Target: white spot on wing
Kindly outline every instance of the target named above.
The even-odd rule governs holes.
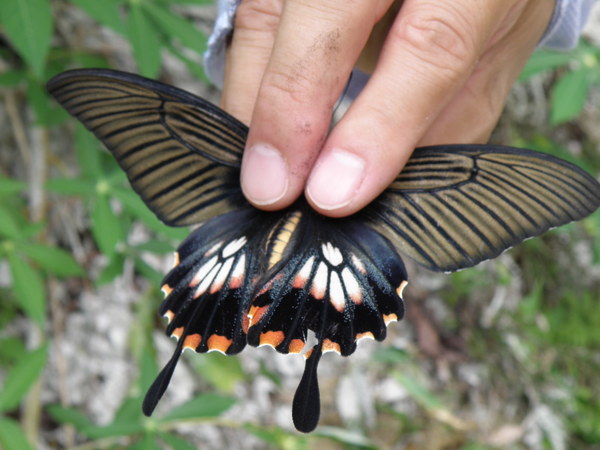
[[[213,268],[218,261],[218,257],[216,255],[200,267],[190,282],[190,287],[194,287],[203,281],[206,276]]]
[[[322,245],[322,252],[325,259],[334,267],[340,265],[343,261],[343,257],[339,249],[331,244],[332,243],[328,242]]]
[[[345,307],[345,297],[342,285],[339,277],[337,272],[331,272],[329,288],[330,300],[335,309],[339,311],[339,312],[343,312]]]
[[[228,258],[223,264],[211,286],[210,293],[214,293],[218,291],[222,288],[225,281],[227,277],[231,270],[234,260],[233,258]]]
[[[403,292],[408,283],[406,280],[404,280],[397,289],[396,291],[399,297],[402,298]]]
[[[314,256],[311,256],[305,263],[301,269],[294,278],[293,283],[293,287],[299,289],[303,289],[305,286],[312,271],[315,258]]]
[[[223,258],[227,258],[231,256],[237,252],[246,244],[247,240],[245,236],[242,236],[242,237],[234,240],[227,244],[224,248],[222,252],[222,254]]]
[[[194,298],[198,297],[204,293],[212,283],[213,280],[220,269],[223,263],[219,263],[212,269],[202,281],[194,294]]]
[[[202,256],[207,257],[215,253],[221,247],[223,242],[221,241],[220,241],[213,246]]]
[[[178,252],[174,252],[173,257],[173,261],[172,268],[173,268],[180,264],[180,259],[179,254]]]
[[[352,263],[360,272],[364,274],[366,273],[366,269],[363,263],[362,262],[356,255],[352,254],[351,255],[351,259]]]
[[[311,256],[306,262],[300,271],[299,270],[298,276],[302,277],[302,278],[306,279],[309,277],[312,270],[313,265],[315,257]]]
[[[318,299],[322,299],[324,296],[326,291],[328,270],[326,264],[322,262],[320,262],[316,273],[314,277],[311,290],[311,294],[314,298]]]
[[[358,282],[348,267],[346,267],[341,271],[342,280],[347,291],[348,295],[353,302],[357,304],[361,303],[363,298],[362,295],[362,291]]]
[[[233,270],[231,277],[230,286],[232,288],[236,288],[240,286],[245,272],[245,254],[242,254]]]

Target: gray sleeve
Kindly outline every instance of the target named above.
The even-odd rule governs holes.
[[[562,50],[568,50],[575,47],[595,0],[556,0],[555,9],[551,20],[542,38],[538,44],[538,48]],[[217,0],[218,12],[213,31],[208,41],[208,48],[204,55],[204,65],[207,76],[219,88],[223,88],[225,53],[227,41],[234,27],[235,14],[241,0]]]
[[[595,0],[556,0],[555,9],[551,20],[543,36],[537,47],[556,50],[568,50],[572,49],[576,46],[593,4]]]
[[[208,40],[208,47],[204,55],[204,65],[205,71],[209,79],[219,88],[223,88],[225,56],[225,52],[228,39],[233,30],[234,24],[235,14],[241,0],[217,0],[217,16],[214,26],[213,31]]]

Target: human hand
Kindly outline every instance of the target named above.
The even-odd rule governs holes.
[[[241,185],[248,200],[260,209],[275,210],[288,206],[305,190],[306,199],[319,212],[334,217],[349,215],[365,206],[387,187],[401,170],[415,147],[424,145],[485,142],[496,124],[511,86],[541,37],[552,15],[555,0],[456,0],[452,2],[425,0],[405,0],[388,33],[371,79],[343,118],[328,135],[332,110],[374,26],[392,5],[393,0],[243,0],[238,9],[232,43],[228,53],[222,107],[251,126],[242,166]]]

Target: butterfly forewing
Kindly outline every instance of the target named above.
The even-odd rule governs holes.
[[[501,147],[471,145],[467,146],[441,146],[416,149],[408,164],[394,182],[364,213],[372,227],[386,236],[403,253],[432,270],[451,271],[475,265],[483,260],[495,257],[503,251],[529,237],[537,235],[549,229],[587,216],[600,206],[600,186],[596,180],[574,165],[550,156],[527,150]]]
[[[53,79],[48,85],[49,92],[73,115],[97,136],[111,151],[127,175],[133,187],[152,211],[166,224],[176,226],[191,225],[236,208],[244,204],[239,183],[239,168],[247,131],[243,124],[206,101],[176,88],[133,75],[104,70],[82,70],[66,72]]]

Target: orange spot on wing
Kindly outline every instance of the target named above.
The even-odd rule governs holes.
[[[250,308],[249,315],[249,326],[255,325],[255,324],[259,322],[267,311],[269,307],[270,306],[263,306],[261,307],[253,306]]]
[[[164,314],[163,317],[167,318],[168,323],[170,323],[173,319],[175,317],[175,313],[171,310],[167,310]]]
[[[175,329],[174,329],[172,333],[171,332],[171,337],[174,337],[179,340],[181,337],[184,331],[184,327],[179,327]]]
[[[236,275],[231,277],[229,281],[229,289],[237,289],[241,287],[243,283],[244,278],[244,274],[242,273],[238,275]]]
[[[250,324],[250,319],[249,314],[244,314],[242,318],[242,329],[245,335],[246,333],[247,335]]]
[[[173,268],[179,265],[180,263],[180,257],[178,252],[175,252],[174,255]]]
[[[232,339],[229,339],[223,336],[218,335],[214,334],[207,339],[207,344],[209,351],[214,350],[219,351],[225,353],[232,343]]]
[[[161,288],[161,290],[163,293],[166,298],[171,293],[173,289],[167,284],[164,284]]]
[[[323,342],[322,347],[322,351],[323,353],[331,351],[333,351],[337,353],[341,353],[340,345],[339,344],[334,342],[329,339],[325,339]]]
[[[373,333],[369,331],[365,332],[356,334],[356,339],[359,340],[367,338],[374,339],[375,339]]]
[[[305,345],[305,343],[302,339],[296,338],[298,339],[292,339],[289,346],[288,350],[290,353],[294,353],[296,354],[301,353]]]
[[[390,313],[392,314],[385,315],[384,313],[383,318],[383,319],[386,325],[386,326],[390,323],[398,320],[398,316],[394,313]]]
[[[269,345],[274,348],[278,345],[284,340],[285,336],[283,331],[268,331],[260,334],[259,345]]]
[[[184,341],[183,346],[184,349],[188,348],[195,351],[196,349],[200,344],[202,340],[202,339],[201,335],[196,333],[197,334],[192,334],[187,336]]]

